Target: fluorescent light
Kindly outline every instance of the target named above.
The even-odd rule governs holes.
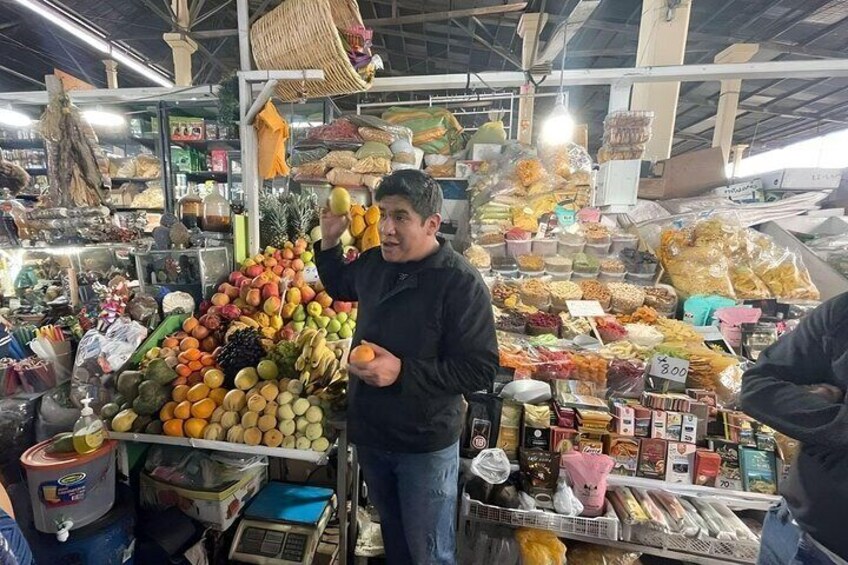
[[[48,5],[37,0],[14,0],[19,4],[39,15],[46,20],[66,31],[98,51],[105,54],[139,74],[160,85],[169,88],[173,87],[174,83],[152,68],[142,63],[133,57],[129,53],[76,22],[60,11]]]
[[[31,125],[32,121],[30,117],[22,113],[6,108],[0,108],[0,124],[7,125],[13,127],[26,127]]]
[[[113,47],[110,53],[111,57],[118,62],[130,68],[139,74],[158,84],[163,87],[170,88],[174,87],[174,83],[161,75],[153,69],[145,65],[134,58],[122,52],[117,50]]]
[[[98,110],[87,110],[82,112],[82,116],[89,124],[98,126],[111,127],[119,127],[125,125],[126,121],[124,117],[115,113]]]
[[[564,96],[560,94],[557,99],[556,105],[550,115],[543,124],[543,128],[541,134],[541,140],[546,144],[556,145],[563,144],[572,140],[575,126],[574,121],[568,111],[564,100]]]
[[[743,159],[735,172],[731,163],[727,169],[738,178],[753,176],[773,171],[789,168],[843,168],[848,167],[848,154],[844,149],[848,143],[848,128],[789,145],[783,148],[764,152]]]

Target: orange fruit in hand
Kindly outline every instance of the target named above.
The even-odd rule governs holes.
[[[376,355],[374,351],[370,346],[362,344],[356,347],[350,352],[349,359],[349,363],[362,364],[373,361],[375,359]]]

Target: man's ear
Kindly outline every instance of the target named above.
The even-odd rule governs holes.
[[[437,213],[428,217],[425,221],[425,226],[428,235],[435,235],[439,231],[442,220],[441,214]]]

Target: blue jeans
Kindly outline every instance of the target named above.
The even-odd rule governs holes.
[[[357,446],[359,461],[368,490],[369,498],[379,513],[386,558],[389,565],[455,565],[459,454],[458,442],[445,449],[428,453],[404,453],[390,452],[363,446]]]
[[[785,501],[782,501],[768,511],[763,527],[758,565],[833,565],[833,561],[814,543],[809,535],[804,532],[795,524]]]

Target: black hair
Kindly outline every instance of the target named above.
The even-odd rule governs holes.
[[[419,170],[410,169],[397,171],[383,178],[376,192],[375,197],[377,201],[389,196],[399,196],[408,200],[413,210],[424,220],[435,214],[441,213],[442,203],[443,198],[441,188],[437,182],[430,175]]]

